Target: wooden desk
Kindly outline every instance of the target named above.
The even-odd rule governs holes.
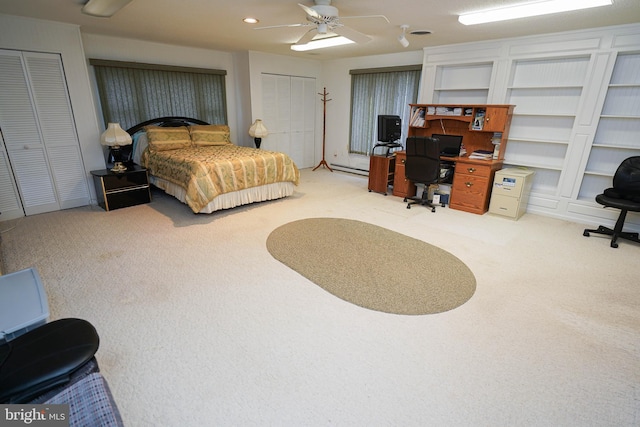
[[[471,153],[477,150],[490,150],[496,154],[494,160],[473,160],[465,156],[449,159],[456,164],[449,203],[451,208],[479,214],[487,213],[495,171],[502,168],[510,126],[515,105],[481,104],[410,104],[411,111],[409,119],[408,136],[429,137],[436,134],[462,135],[466,153]]]
[[[441,160],[455,163],[455,168],[449,203],[450,208],[477,214],[483,214],[488,211],[493,180],[496,171],[502,168],[503,160],[476,160],[465,157],[448,158],[448,157]],[[405,177],[405,172],[406,151],[395,152],[395,171],[393,195],[400,197],[413,197],[416,193],[416,185]]]

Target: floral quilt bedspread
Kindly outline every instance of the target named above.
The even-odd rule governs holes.
[[[221,194],[278,182],[291,182],[297,185],[299,181],[299,169],[287,154],[228,144],[220,146],[192,147],[182,149],[150,152],[147,148],[142,156],[141,162],[151,175],[164,179],[182,187],[186,190],[186,202],[194,212],[198,212],[216,197]]]

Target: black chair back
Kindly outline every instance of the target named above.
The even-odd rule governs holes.
[[[620,191],[631,193],[640,196],[640,156],[634,156],[626,159],[622,162],[616,171],[613,180],[613,187]]]
[[[440,175],[440,147],[437,139],[428,137],[407,137],[406,143],[405,178],[416,183],[429,184],[437,182]]]

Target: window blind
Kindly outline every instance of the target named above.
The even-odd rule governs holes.
[[[351,126],[349,148],[350,153],[368,155],[377,141],[377,115],[398,115],[403,119],[402,142],[406,137],[406,119],[409,115],[409,104],[416,103],[417,99],[421,72],[421,65],[404,67],[382,68],[350,71],[352,87],[351,100]]]
[[[166,116],[182,116],[200,119],[213,124],[227,124],[225,81],[226,71],[150,64],[91,59],[90,63],[94,68],[103,116],[105,123],[118,122],[125,129],[143,121]]]

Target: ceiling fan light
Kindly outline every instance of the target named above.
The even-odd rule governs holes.
[[[111,17],[122,8],[133,0],[89,0],[81,9],[82,13],[93,16],[100,17]]]
[[[291,50],[298,51],[305,51],[323,48],[343,45],[355,43],[355,42],[345,37],[339,36],[334,37],[328,37],[316,40],[312,40],[305,44],[297,44],[291,45]]]
[[[542,1],[530,2],[508,7],[487,10],[460,15],[458,19],[460,23],[467,25],[471,25],[508,20],[550,14],[610,5],[612,4],[612,0],[546,0]]]

